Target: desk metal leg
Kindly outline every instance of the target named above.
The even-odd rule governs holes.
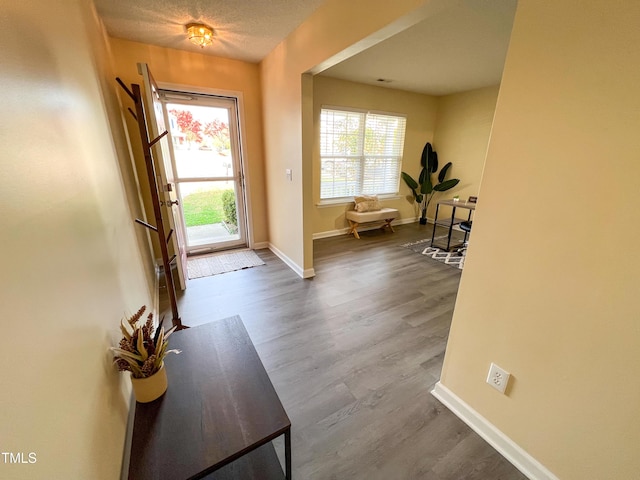
[[[465,231],[464,236],[463,245],[467,242],[468,234],[469,233]],[[472,217],[473,210],[469,210],[469,212],[468,216],[467,221],[471,221],[471,217]]]
[[[452,208],[451,222],[449,226],[448,236],[446,252],[447,251],[451,250],[450,249],[451,240],[454,222],[455,220],[455,216],[456,208],[454,205]]]
[[[290,428],[285,431],[285,458],[286,480],[292,480],[292,470],[291,447],[291,430]]]
[[[439,204],[437,204],[436,207],[436,211],[434,221],[432,234],[431,245],[433,247],[437,223],[438,214],[439,210]]]

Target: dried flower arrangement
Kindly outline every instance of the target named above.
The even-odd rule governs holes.
[[[149,313],[145,322],[139,322],[147,306],[142,306],[137,312],[126,321],[121,320],[121,330],[124,336],[117,347],[112,347],[114,354],[114,361],[120,371],[130,371],[133,378],[148,378],[160,370],[165,356],[169,353],[180,353],[179,349],[167,350],[169,337],[177,327],[173,327],[165,333],[162,327],[163,319],[160,320],[158,327],[154,331],[153,313]]]

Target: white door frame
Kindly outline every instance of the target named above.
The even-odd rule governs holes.
[[[251,180],[248,165],[246,142],[245,143],[246,136],[244,116],[244,109],[243,92],[230,90],[200,87],[182,84],[178,84],[166,82],[157,82],[159,90],[169,90],[187,95],[192,94],[196,94],[235,98],[237,107],[237,115],[240,157],[239,156],[240,172],[243,182],[246,228],[246,239],[249,248],[255,248],[255,242],[253,228],[253,214],[251,206]]]

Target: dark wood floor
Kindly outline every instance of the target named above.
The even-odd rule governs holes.
[[[192,326],[240,314],[292,422],[293,476],[298,480],[323,479],[456,479],[526,479],[523,475],[428,393],[439,377],[461,271],[410,251],[399,245],[431,236],[431,226],[410,225],[396,227],[396,234],[377,230],[361,233],[361,241],[347,235],[314,241],[315,279],[302,280],[268,249],[257,252],[267,265],[190,281],[187,290],[179,295],[179,309],[184,324]]]

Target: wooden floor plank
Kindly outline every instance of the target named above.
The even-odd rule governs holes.
[[[520,480],[527,478],[428,393],[439,377],[461,271],[411,251],[400,245],[431,237],[431,225],[399,225],[394,233],[377,230],[361,232],[359,241],[350,234],[313,241],[315,278],[302,280],[269,250],[256,251],[266,265],[190,281],[187,290],[177,296],[183,324],[192,326],[240,314],[292,423],[293,471],[295,479],[431,479],[435,480],[486,479]],[[282,443],[275,442],[278,453],[282,460]]]

